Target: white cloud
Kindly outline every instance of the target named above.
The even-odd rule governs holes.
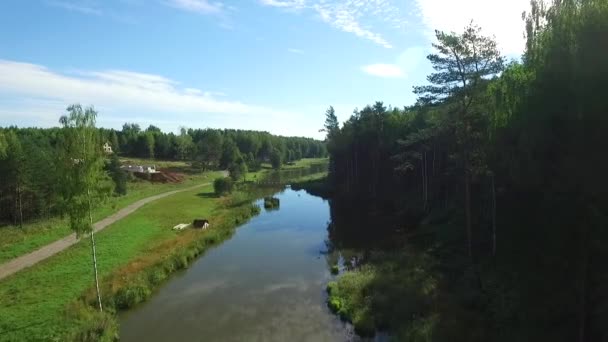
[[[171,113],[171,115],[181,115],[182,120],[209,114],[235,115],[241,118],[263,115],[267,117],[285,118],[296,114],[255,105],[245,104],[237,101],[219,100],[215,97],[226,95],[221,93],[206,92],[193,88],[181,88],[177,82],[161,76],[120,70],[79,72],[70,74],[62,74],[38,65],[4,60],[0,60],[0,98],[4,97],[14,102],[20,99],[24,102],[29,101],[37,105],[24,104],[37,110],[32,115],[40,116],[45,115],[55,120],[59,112],[72,103],[93,104],[99,109],[116,112],[142,111],[152,113]],[[0,102],[0,122],[8,118],[11,111],[17,113],[21,109],[7,100]],[[44,106],[38,105],[43,102]]]
[[[260,0],[260,3],[267,6],[279,7],[296,9],[300,9],[305,8],[306,1],[304,0]]]
[[[362,67],[362,70],[366,73],[375,76],[389,78],[400,78],[404,76],[403,71],[399,65],[393,64],[384,64],[378,63],[380,64],[373,64],[367,65]]]
[[[351,33],[359,37],[373,42],[386,48],[392,48],[392,44],[387,41],[382,35],[372,30],[370,22],[374,22],[383,26],[387,26],[392,29],[400,29],[404,27],[405,21],[402,17],[398,8],[390,4],[390,0],[348,0],[344,1],[326,0],[258,0],[262,5],[276,7],[296,11],[308,9],[316,13],[322,21],[344,32]],[[367,26],[363,22],[368,22]]]
[[[168,4],[174,7],[189,11],[205,14],[214,14],[221,13],[223,8],[223,4],[219,2],[212,3],[207,0],[168,0]]]
[[[85,14],[97,15],[101,15],[102,11],[98,8],[96,4],[89,1],[47,1],[47,4],[56,7],[62,8],[70,11],[79,12]]]
[[[399,55],[394,63],[377,63],[364,66],[360,68],[366,73],[374,76],[392,78],[400,78],[408,76],[410,74],[420,70],[420,68],[424,66],[425,57],[427,53],[425,49],[421,47],[415,46],[407,49]]]
[[[505,54],[518,55],[523,52],[525,44],[523,35],[524,31],[524,24],[521,18],[521,12],[529,10],[529,0],[462,0],[458,1],[450,0],[416,0],[419,11],[425,25],[430,32],[436,29],[446,31],[462,32],[464,27],[472,20],[478,25],[482,27],[483,32],[490,35],[495,35],[499,46]]]
[[[304,51],[300,49],[292,48],[288,48],[287,51],[295,54],[304,54]]]

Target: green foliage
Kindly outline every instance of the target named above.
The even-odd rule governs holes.
[[[106,184],[107,177],[103,169],[104,159],[98,132],[95,128],[96,112],[92,107],[84,109],[79,105],[68,106],[68,115],[63,117],[59,120],[63,126],[60,144],[60,151],[59,164],[61,188],[64,201],[64,209],[69,218],[70,226],[78,235],[92,230],[91,210],[98,203],[103,201],[108,191]]]
[[[151,294],[151,290],[144,284],[131,284],[127,286],[120,289],[113,297],[116,307],[120,309],[125,309],[133,307],[133,306],[146,300]],[[184,267],[178,267],[179,269]],[[186,263],[187,266],[187,260]]]
[[[7,154],[8,147],[8,143],[4,134],[2,133],[4,132],[0,132],[0,160],[6,158]]]
[[[336,281],[330,282],[327,286],[329,308],[342,317],[352,322],[358,333],[366,336],[374,334],[375,330],[382,328],[398,329],[415,323],[413,316],[429,312],[432,308],[431,303],[437,288],[437,282],[435,276],[430,270],[433,265],[432,259],[425,255],[415,255],[411,253],[401,252],[394,254],[378,253],[374,254],[367,264],[356,270],[344,272]]]
[[[330,270],[331,272],[331,274],[335,275],[339,274],[340,270],[339,266],[337,265],[332,265]]]
[[[406,231],[407,238],[423,251],[432,251],[444,281],[440,289],[434,280],[410,287],[408,274],[385,263],[361,267],[356,278],[346,274],[339,277],[340,309],[367,327],[370,318],[388,324],[400,339],[416,341],[443,340],[487,341],[530,340],[602,340],[608,317],[598,311],[608,303],[601,295],[608,286],[606,272],[601,266],[606,259],[606,222],[608,183],[608,162],[600,152],[608,128],[605,77],[608,66],[608,45],[602,43],[608,35],[608,2],[601,0],[577,1],[533,2],[525,17],[527,47],[521,63],[511,62],[503,71],[503,61],[493,40],[485,36],[472,24],[462,34],[437,32],[436,52],[428,57],[436,71],[427,78],[430,84],[414,89],[421,96],[415,106],[398,109],[375,103],[355,112],[329,140],[330,166],[329,183],[334,193],[334,203],[344,200],[347,209],[358,203],[365,210],[387,217],[390,225]],[[424,302],[424,293],[439,293],[444,300],[433,311]],[[346,226],[343,231],[330,230],[330,237],[350,237],[360,233]],[[403,284],[400,295],[385,281],[395,276],[394,283]],[[392,317],[402,317],[405,327],[385,316],[389,311]],[[374,233],[383,230],[377,223]]]
[[[281,154],[280,150],[274,148],[270,156],[271,166],[272,164],[273,169],[277,170],[280,169],[283,162],[283,158]]]
[[[113,153],[110,158],[110,162],[107,164],[106,168],[110,176],[114,182],[114,193],[118,195],[127,195],[127,185],[128,175],[125,171],[121,169],[121,165],[117,155]]]
[[[105,312],[104,313],[94,310],[81,301],[76,301],[67,306],[65,317],[66,320],[72,322],[72,326],[70,330],[66,335],[68,341],[89,342],[109,342],[118,340],[118,325],[116,319],[111,313]]]
[[[236,158],[237,158],[233,163],[229,165],[228,169],[230,177],[235,181],[237,181],[240,179],[245,177],[248,171],[247,165],[245,161],[239,153]]]
[[[215,193],[219,196],[231,193],[234,187],[234,185],[232,179],[228,177],[221,177],[223,178],[219,178],[215,179],[214,184],[213,183]]]

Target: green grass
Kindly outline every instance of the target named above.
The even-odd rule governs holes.
[[[343,272],[336,280],[329,283],[327,287],[329,308],[343,319],[352,322],[357,332],[362,335],[367,336],[373,335],[377,329],[388,329],[400,336],[409,336],[406,340],[419,341],[427,341],[423,338],[432,323],[426,319],[433,316],[431,303],[435,297],[437,288],[437,279],[431,271],[433,260],[425,254],[416,254],[404,251],[390,253],[374,252],[367,263],[355,270]]]
[[[314,164],[319,164],[326,163],[330,162],[328,158],[304,158],[300,160],[299,160],[294,163],[294,165],[288,165],[286,164],[281,167],[281,169],[305,168],[309,167]]]
[[[0,228],[0,264],[11,259],[31,252],[47,244],[69,235],[71,233],[66,219],[56,217],[45,220],[26,224],[21,228],[14,226],[9,226]],[[128,184],[128,191],[127,195],[119,197],[111,197],[93,212],[94,221],[97,221],[108,216],[132,203],[144,198],[165,192],[190,187],[197,184],[208,182],[212,182],[215,178],[220,176],[221,172],[207,172],[199,174],[189,175],[180,183],[153,183],[138,179]]]
[[[63,314],[65,307],[92,287],[93,282],[89,240],[85,239],[76,245],[57,255],[0,282],[0,340],[45,340],[62,336],[69,331],[70,327]],[[161,259],[170,255],[173,250],[171,243],[182,238],[199,234],[217,234],[212,220],[212,228],[205,232],[190,230],[176,233],[170,228],[179,223],[187,223],[198,217],[210,218],[220,207],[223,200],[213,197],[211,185],[202,188],[177,194],[146,205],[136,212],[117,222],[96,235],[97,249],[100,277],[107,277],[113,272],[128,265],[134,259],[143,258]],[[164,248],[158,249],[163,243],[167,244]],[[137,269],[136,264],[131,270]]]

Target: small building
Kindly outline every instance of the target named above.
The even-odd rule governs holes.
[[[103,149],[106,154],[112,154],[113,152],[111,145],[107,142],[103,145]]]
[[[137,173],[144,173],[148,174],[157,173],[155,165],[124,165],[120,168],[128,172]]]

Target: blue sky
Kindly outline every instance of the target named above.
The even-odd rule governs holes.
[[[520,13],[527,8],[527,0],[252,0],[234,1],[212,0],[4,0],[0,4],[0,126],[12,125],[45,127],[54,126],[68,104],[77,102],[98,108],[98,126],[120,128],[124,122],[137,122],[143,127],[153,124],[169,131],[177,131],[181,126],[197,128],[234,128],[264,130],[277,134],[322,137],[318,130],[323,124],[325,108],[333,104],[342,122],[349,117],[353,109],[378,100],[394,106],[410,105],[416,100],[411,91],[413,85],[421,84],[432,70],[425,57],[430,51],[433,29],[460,30],[472,19],[489,34],[495,35],[500,47],[507,56],[517,57],[523,50],[523,26]]]

